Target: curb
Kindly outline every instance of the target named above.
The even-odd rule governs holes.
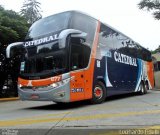
[[[11,98],[0,98],[0,102],[3,101],[10,101],[19,100],[19,97],[13,97]]]
[[[153,91],[160,91],[160,89],[156,88],[154,88]]]

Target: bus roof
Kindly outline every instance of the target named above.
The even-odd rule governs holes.
[[[146,50],[146,51],[150,51],[139,44],[139,43],[134,41],[133,39],[128,36],[127,36],[118,30],[111,26],[99,20],[84,12],[76,10],[70,10],[68,11],[60,12],[63,13],[68,12],[75,13],[82,14],[89,17],[90,18],[95,19],[93,20],[99,21],[108,27],[119,33],[133,41],[139,46]],[[55,13],[57,14],[53,14],[56,15],[60,13]],[[51,15],[47,17],[53,16]],[[45,18],[47,18],[46,16]]]

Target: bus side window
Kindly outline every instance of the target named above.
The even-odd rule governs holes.
[[[82,56],[83,52],[82,54],[83,51],[82,46],[74,44],[72,44],[71,47],[71,70],[76,70],[82,68],[83,68],[83,61],[84,63],[83,58],[83,54]]]
[[[89,44],[91,46],[92,46],[94,39],[96,28],[96,22],[98,21],[96,21],[90,17],[82,14],[76,13],[72,16],[70,23],[70,27],[71,29],[75,29],[80,30],[86,33],[87,33],[86,41],[85,42]]]
[[[101,24],[101,27],[99,35],[99,40],[100,44],[99,44],[101,48],[106,49],[104,48],[108,48],[113,49],[114,45],[113,47],[113,33],[111,29],[103,24]]]
[[[90,47],[85,45],[78,42],[73,42],[72,40],[71,45],[71,51],[70,64],[70,68],[71,70],[75,70],[85,68],[88,66],[90,56],[91,50],[91,48]]]

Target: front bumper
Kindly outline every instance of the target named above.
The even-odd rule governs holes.
[[[39,101],[47,101],[62,102],[70,102],[70,81],[69,81],[65,83],[60,86],[58,86],[58,87],[46,90],[41,90],[25,89],[21,89],[19,86],[18,90],[20,99],[23,100]]]

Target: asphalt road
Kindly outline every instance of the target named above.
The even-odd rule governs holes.
[[[152,131],[156,134],[160,133],[160,91],[156,90],[152,90],[145,95],[129,94],[125,95],[121,95],[107,98],[104,104],[92,105],[87,101],[71,103],[63,104],[58,104],[51,102],[24,101],[16,100],[18,101],[10,101],[4,102],[0,101],[0,133],[4,134],[8,132],[15,133],[14,135],[16,135],[22,131],[24,132],[20,134],[28,134],[28,132],[37,132],[37,134],[41,134],[45,135],[61,133],[59,134],[77,134],[75,135],[84,134],[106,134],[107,131],[111,134],[125,134],[135,132],[128,129],[143,129],[138,132],[148,133]],[[127,129],[127,131],[123,131],[122,129]],[[147,129],[147,132],[142,130]],[[119,129],[114,131],[113,129]],[[15,130],[20,129],[22,130]]]

